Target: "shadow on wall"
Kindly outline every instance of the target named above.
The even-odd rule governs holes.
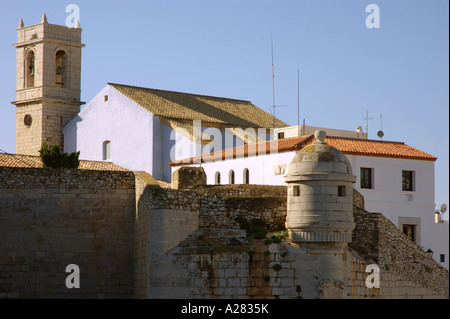
[[[78,123],[83,122],[82,118],[78,115],[77,115],[63,128],[62,132],[64,137],[64,152],[69,153],[78,151],[78,142],[77,138],[78,134]],[[83,156],[80,152],[80,158],[83,158]]]

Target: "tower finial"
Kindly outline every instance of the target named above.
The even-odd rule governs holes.
[[[24,27],[24,23],[22,19],[22,17],[19,22],[18,28],[19,27],[20,28]]]
[[[78,19],[76,19],[75,23],[74,28],[80,28],[80,23]]]
[[[42,17],[41,22],[42,23],[48,23],[47,17],[45,13],[45,11]]]

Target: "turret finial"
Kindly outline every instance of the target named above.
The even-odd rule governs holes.
[[[47,17],[45,13],[45,11],[42,17],[41,22],[42,23],[48,23]]]
[[[326,136],[326,131],[322,130],[316,130],[314,134],[315,138],[318,143],[324,143],[324,140]]]

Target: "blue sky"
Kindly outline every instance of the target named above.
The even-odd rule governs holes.
[[[82,61],[82,100],[88,102],[109,82],[248,100],[270,113],[272,102],[271,33],[273,37],[275,80],[275,103],[288,106],[277,109],[277,117],[291,125],[297,125],[297,70],[300,69],[300,118],[305,120],[307,125],[353,130],[360,125],[366,128],[365,115],[369,111],[369,138],[376,139],[382,113],[384,140],[400,141],[438,157],[436,164],[436,204],[449,203],[449,72],[448,0],[372,0],[368,1],[358,0],[265,1],[247,0],[121,1],[31,1],[18,0],[14,1],[1,1],[0,38],[0,149],[14,153],[15,133],[15,107],[9,103],[15,100],[15,56],[16,28],[21,17],[26,26],[39,23],[44,11],[50,23],[64,25],[67,17],[66,6],[73,3],[79,6],[84,47]],[[377,4],[380,10],[380,28],[366,28],[366,5]]]

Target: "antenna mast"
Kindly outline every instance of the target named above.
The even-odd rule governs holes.
[[[273,48],[273,35],[271,31],[271,47],[272,65],[272,81],[273,105],[273,128],[275,128],[275,103],[274,86],[274,65]]]
[[[288,105],[275,105],[275,101],[274,78],[274,64],[273,45],[273,36],[271,31],[271,43],[272,61],[272,84],[273,102],[273,106],[272,104],[273,112],[273,127],[275,130],[276,107],[281,107],[286,106]]]
[[[368,137],[368,121],[374,118],[369,118],[368,115],[368,111],[366,111],[366,117],[364,119],[366,122],[366,132]]]
[[[300,91],[299,76],[299,67],[298,70],[298,106],[297,104],[298,108],[298,126],[300,126],[300,97],[299,99]]]

